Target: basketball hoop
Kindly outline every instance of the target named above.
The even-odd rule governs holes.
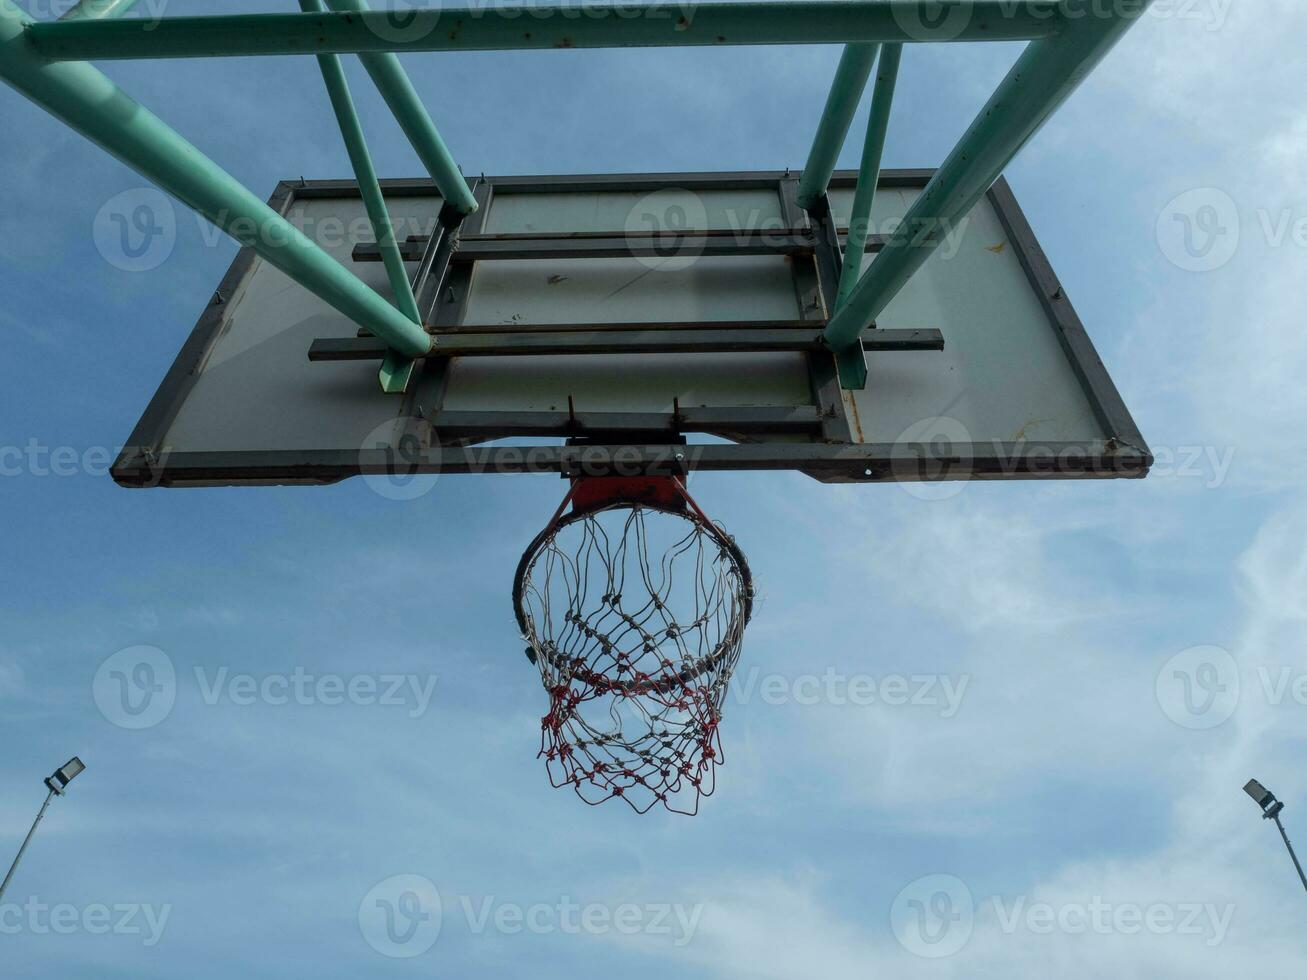
[[[695,814],[701,798],[714,792],[716,767],[723,762],[719,728],[726,691],[739,657],[753,602],[752,579],[745,557],[734,541],[700,511],[679,477],[589,477],[577,479],[551,521],[525,551],[515,578],[514,598],[518,622],[549,697],[549,711],[543,718],[541,752],[554,787],[570,786],[593,806],[620,797],[641,814],[660,803],[673,812]]]

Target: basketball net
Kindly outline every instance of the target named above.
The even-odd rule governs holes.
[[[679,477],[577,478],[552,520],[524,553],[514,584],[517,619],[550,700],[542,721],[541,753],[554,786],[570,786],[590,805],[621,798],[641,814],[659,804],[674,812],[692,814],[715,787],[715,768],[723,762],[719,728],[729,681],[737,664],[754,599],[749,565],[735,542],[698,508]]]

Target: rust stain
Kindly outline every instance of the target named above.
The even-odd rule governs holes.
[[[842,389],[841,391],[841,397],[850,408],[854,432],[853,433],[855,441],[859,443],[865,442],[863,431],[857,406],[856,398],[849,396],[846,398]]]
[[[986,246],[986,250],[987,250],[995,254],[1002,254],[1005,250],[1008,242],[1004,241],[992,246]]]
[[[1018,430],[1010,441],[1013,442],[1021,442],[1027,440],[1027,429],[1033,426],[1036,426],[1042,423],[1054,421],[1051,419],[1031,419]]]

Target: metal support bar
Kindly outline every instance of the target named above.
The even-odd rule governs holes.
[[[1065,25],[1058,0],[790,0],[786,2],[746,2],[690,3],[633,7],[621,3],[522,7],[479,7],[404,11],[403,30],[398,30],[392,11],[377,11],[322,14],[253,14],[154,18],[138,21],[39,23],[30,27],[31,38],[43,55],[52,60],[145,59],[413,51],[528,50],[532,49],[817,44],[941,41],[1007,41],[1051,37]],[[932,31],[929,25],[939,20],[942,7],[949,29]]]
[[[462,263],[489,260],[578,259],[644,257],[708,257],[762,255],[804,256],[813,254],[814,244],[811,233],[805,229],[792,231],[737,232],[668,236],[629,235],[575,236],[557,235],[535,236],[462,236],[454,261]],[[352,257],[355,262],[376,262],[382,257],[376,244],[364,243],[355,246]],[[418,238],[399,244],[401,254],[405,261],[416,261],[421,257],[425,240]],[[865,251],[877,251],[884,246],[886,238],[873,236],[862,245]]]
[[[59,19],[65,21],[110,19],[122,16],[133,8],[140,0],[80,0],[77,4],[64,13]]]
[[[902,44],[882,45],[864,144],[858,181],[849,221],[849,230],[834,308],[838,311],[846,304],[861,275],[873,204],[878,185],[884,147],[902,53]],[[866,378],[865,352],[855,345],[836,352],[835,358],[839,377]],[[829,209],[828,200],[824,195],[816,200]]]
[[[2,899],[27,851],[36,831],[46,812],[55,794],[55,790],[51,789],[38,813],[9,870],[0,886],[0,899]]]
[[[827,338],[833,350],[849,349],[929,257],[944,236],[940,232],[961,222],[1021,149],[1148,7],[1152,0],[1124,0],[1112,12],[1090,9],[1093,0],[1066,1],[1075,14],[1057,36],[1031,43],[905,217],[903,223],[827,327]],[[862,388],[866,382],[865,365],[859,376],[841,376],[845,388]]]
[[[432,235],[428,237],[422,253],[417,259],[418,267],[414,273],[411,285],[419,310],[420,322],[426,323],[426,313],[434,306],[440,288],[448,272],[457,236],[457,227],[451,227],[440,221]]]
[[[659,258],[810,254],[813,246],[810,235],[800,231],[739,232],[674,235],[622,235],[542,239],[500,239],[483,237],[463,240],[455,261],[598,258],[654,257]]]
[[[115,465],[113,479],[126,486],[227,484],[234,480],[290,484],[331,483],[350,476],[372,474],[495,474],[634,475],[660,467],[675,467],[676,471],[798,470],[865,482],[921,480],[924,469],[931,479],[1100,479],[1146,477],[1152,461],[1148,454],[1128,449],[1106,450],[1101,443],[983,443],[958,446],[954,455],[939,456],[930,444],[870,443],[855,445],[768,443],[674,445],[626,444],[560,446],[526,445],[418,448],[411,452],[395,447],[359,450],[284,452],[176,452],[169,458],[169,469],[157,472],[141,458]]]
[[[799,185],[797,200],[798,205],[809,212],[825,195],[839,155],[843,147],[878,54],[879,44],[849,44],[844,48]]]
[[[475,212],[477,204],[470,188],[396,55],[384,52],[359,53],[359,58],[446,202],[465,215]],[[336,13],[356,17],[369,11],[367,0],[325,0]]]
[[[497,324],[470,324],[452,327],[436,328],[430,331],[437,339],[449,335],[535,332],[540,333],[580,333],[661,331],[706,331],[723,332],[762,329],[770,331],[784,331],[809,332],[823,328],[825,324],[824,318],[820,320],[716,321],[676,321],[656,322],[565,323],[523,324],[519,323]]]
[[[902,44],[883,45],[878,65],[857,187],[850,217],[848,237],[836,306],[836,310],[845,305],[860,277],[870,229],[871,213],[878,184],[889,121],[902,54]]]
[[[750,329],[662,331],[657,324],[649,324],[640,330],[626,332],[604,331],[592,333],[532,331],[529,326],[512,333],[480,333],[464,331],[444,333],[430,355],[447,357],[615,354],[715,353],[727,352],[801,352],[823,348],[822,329]],[[934,329],[868,331],[861,341],[865,350],[880,351],[944,350],[944,337]],[[308,356],[311,361],[369,360],[385,356],[387,348],[382,340],[367,338],[321,338],[312,343]]]
[[[473,189],[479,209],[468,217],[460,216],[452,209],[442,213],[440,223],[428,245],[438,237],[437,251],[430,257],[431,269],[418,295],[425,322],[437,329],[449,327],[463,321],[475,266],[454,267],[451,260],[462,232],[477,233],[483,229],[493,199],[494,189],[491,183],[480,179]],[[431,445],[433,434],[427,417],[442,407],[450,378],[452,363],[449,358],[427,358],[422,361],[401,409],[400,416],[404,421],[404,437],[416,438],[420,445]],[[427,263],[425,258],[419,266],[418,277]]]
[[[1305,889],[1307,889],[1307,876],[1295,852],[1277,811],[1273,818],[1281,836],[1291,856],[1292,861]]]
[[[811,433],[820,428],[821,418],[813,406],[792,407],[716,408],[682,408],[672,412],[641,413],[572,411],[568,412],[458,411],[439,410],[429,415],[432,427],[439,432],[442,444],[454,439],[488,439],[615,432],[650,433],[664,431],[672,434],[729,432],[742,434]]]
[[[426,354],[431,338],[291,224],[282,218],[171,128],[123,92],[118,86],[90,64],[48,64],[32,47],[25,33],[32,22],[9,0],[0,0],[0,79],[176,197],[356,323],[366,327],[408,356]],[[108,22],[87,22],[88,27]]]
[[[489,260],[570,259],[683,256],[706,257],[761,255],[811,256],[815,247],[812,234],[807,228],[777,231],[708,233],[687,235],[623,235],[619,233],[563,235],[462,236],[454,260],[461,263]],[[357,262],[377,262],[382,258],[376,244],[362,243],[355,246],[351,257]],[[404,261],[417,261],[423,253],[425,239],[417,236],[399,245]],[[885,236],[870,236],[863,244],[864,251],[879,251],[886,242]]]
[[[320,55],[318,61],[369,218],[397,309],[417,325],[422,322],[404,262],[399,251],[393,227],[359,118],[352,99],[339,56]],[[390,393],[402,393],[406,388],[413,371],[414,359],[391,351],[384,360],[378,377],[383,390]],[[324,11],[322,0],[300,0],[300,7],[307,12]]]

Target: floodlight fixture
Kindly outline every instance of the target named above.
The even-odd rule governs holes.
[[[76,755],[45,780],[45,785],[56,795],[62,796],[68,784],[78,775],[85,770],[86,766]]]
[[[52,800],[56,795],[63,796],[67,785],[87,767],[78,757],[74,756],[44,781],[49,792],[41,808],[0,887],[0,898],[1,900],[30,844],[32,839]]]

